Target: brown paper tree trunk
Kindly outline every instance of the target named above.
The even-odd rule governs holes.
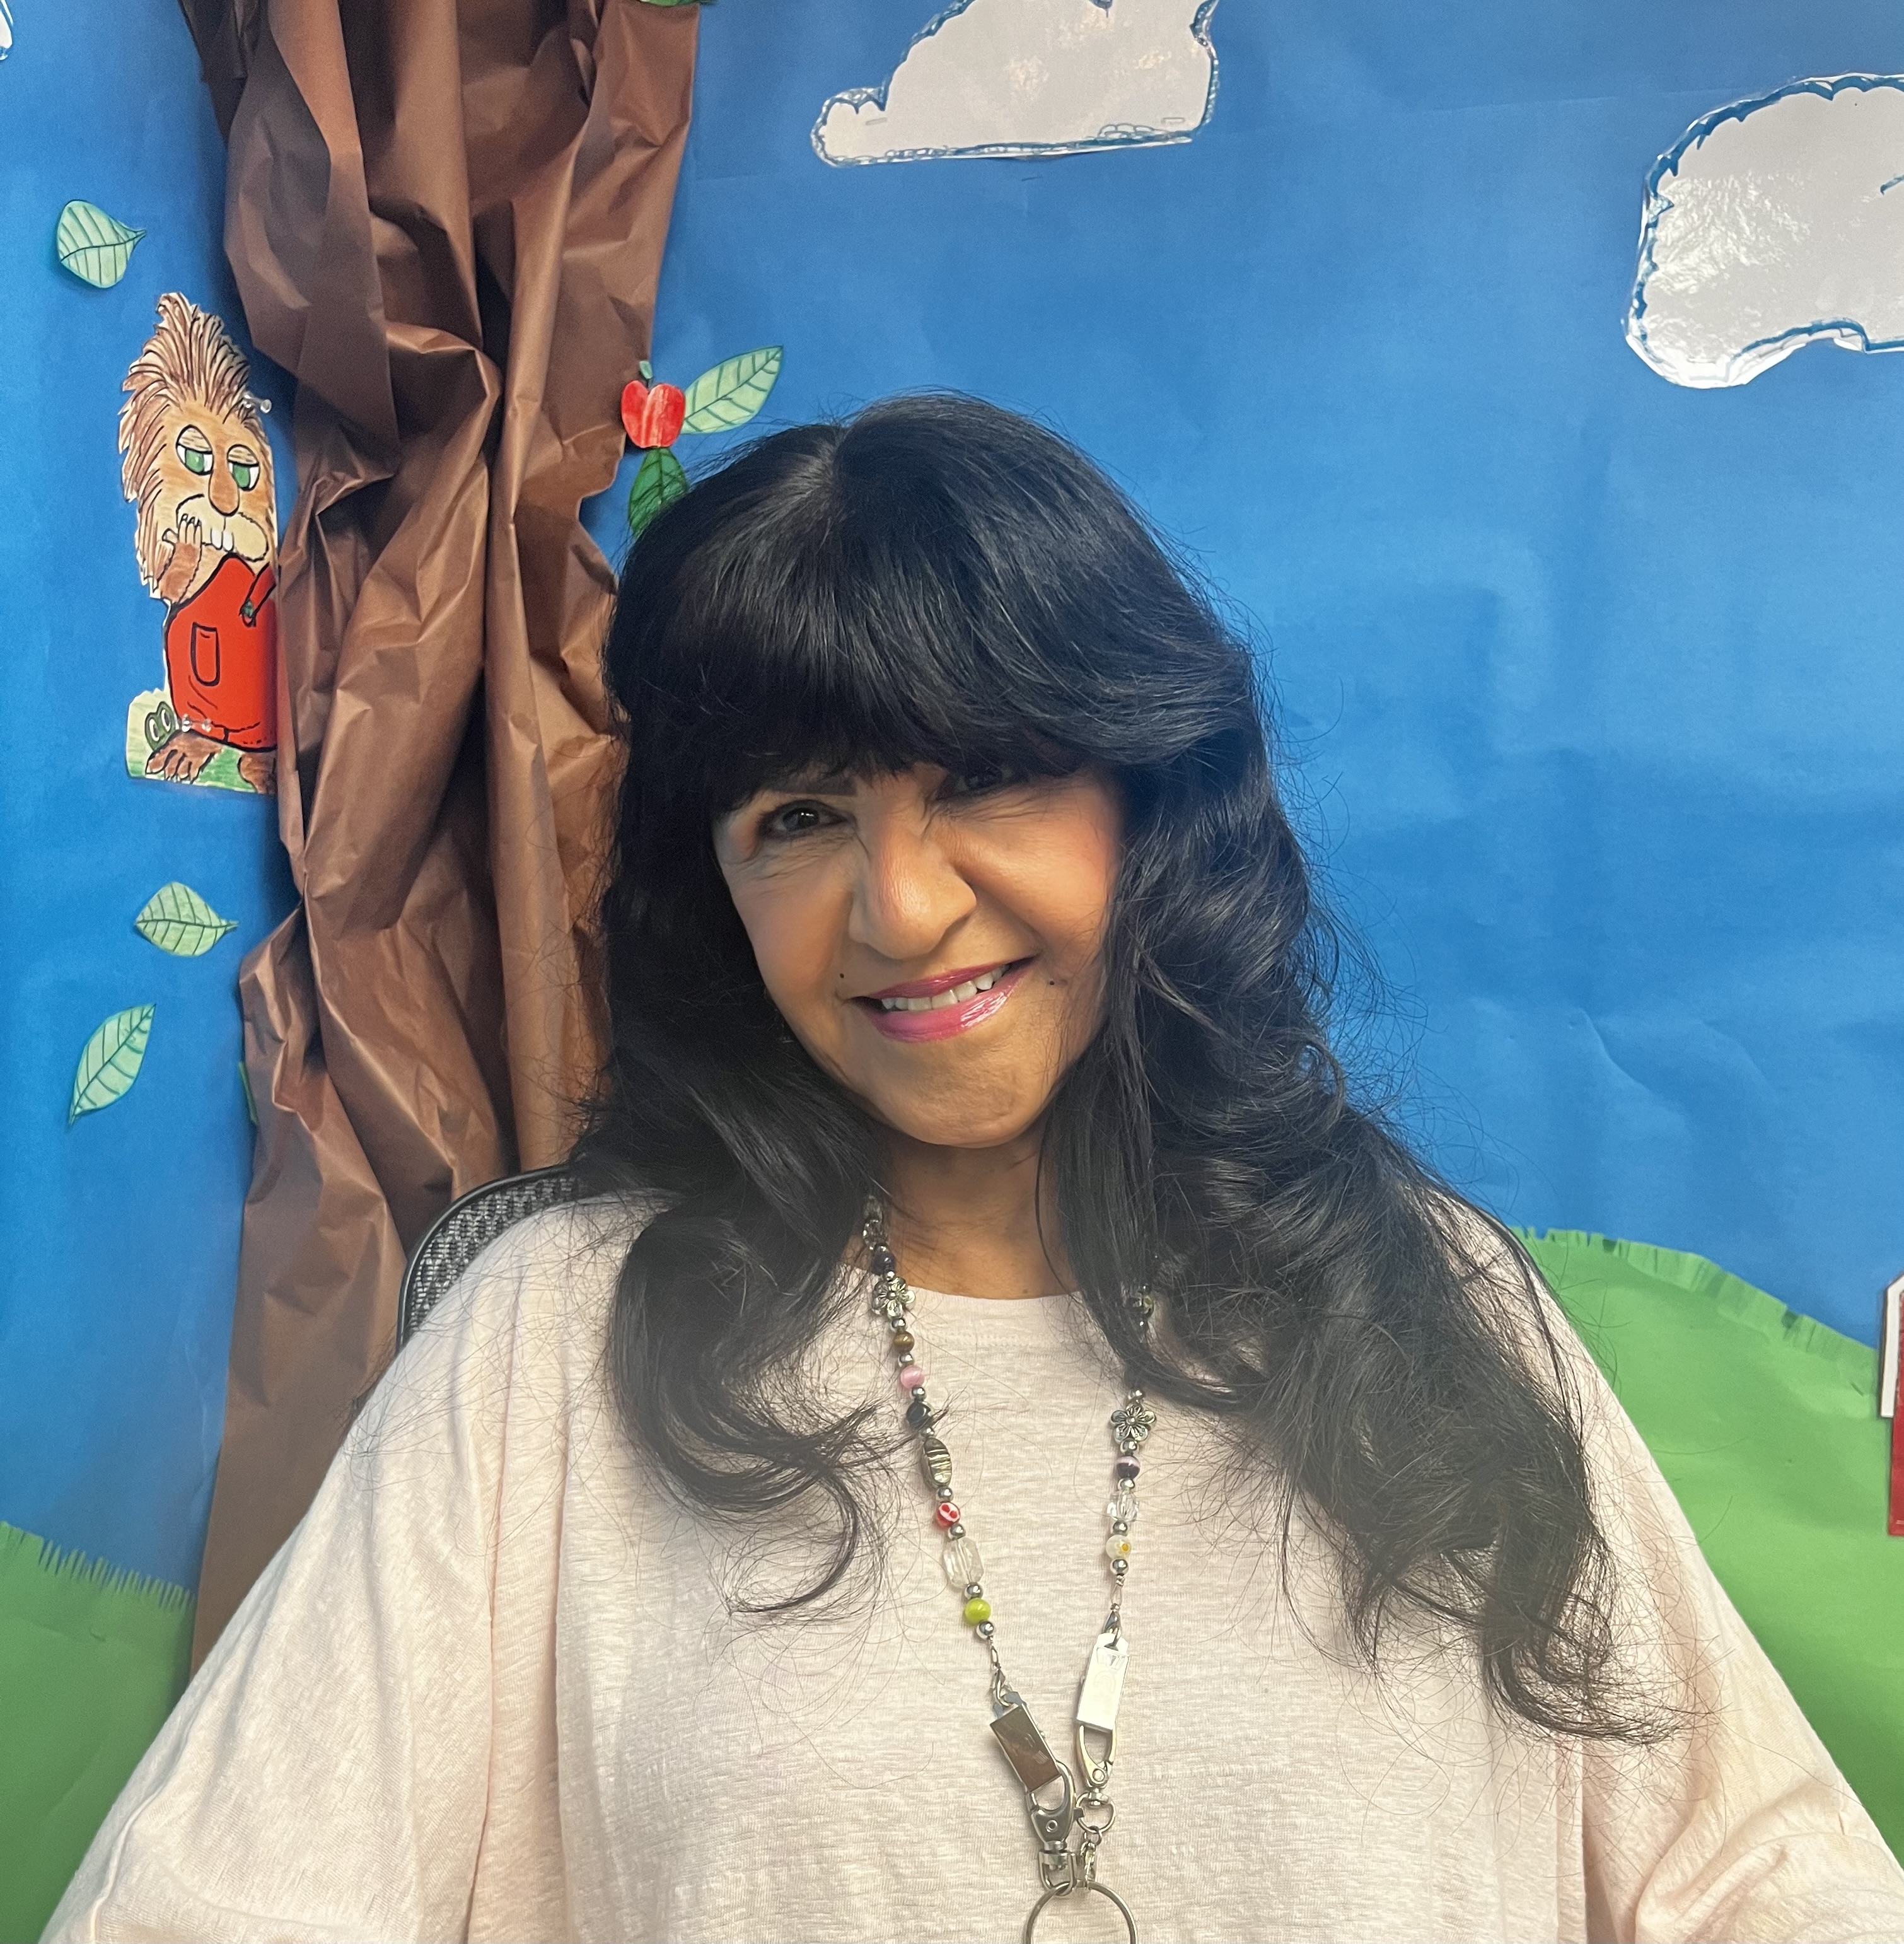
[[[195,1651],[200,1658],[310,1501],[359,1396],[389,1353],[405,1248],[453,1196],[500,1173],[561,1158],[594,1062],[587,930],[616,760],[598,670],[614,576],[577,520],[580,500],[610,484],[623,448],[618,393],[648,349],[654,291],[690,112],[696,9],[601,0],[183,0],[230,148],[225,240],[254,343],[294,376],[298,496],[281,546],[280,823],[301,903],[241,969],[246,1059],[260,1122],[243,1232],[224,1432],[200,1588]]]

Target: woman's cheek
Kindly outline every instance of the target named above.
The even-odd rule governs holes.
[[[783,1013],[811,1017],[829,998],[827,978],[835,956],[835,939],[823,897],[783,884],[771,887],[741,907],[742,918],[752,941],[763,981]]]

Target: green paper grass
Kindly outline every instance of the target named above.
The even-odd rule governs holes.
[[[1904,1543],[1887,1536],[1889,1425],[1876,1416],[1876,1352],[1795,1312],[1699,1257],[1572,1231],[1523,1238],[1675,1492],[1713,1570],[1893,1848],[1904,1854]]]
[[[100,1822],[186,1684],[194,1606],[183,1589],[56,1550],[32,1535],[0,1524],[0,1940],[37,1939]]]

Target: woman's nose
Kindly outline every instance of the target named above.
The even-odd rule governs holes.
[[[906,819],[887,820],[867,835],[863,851],[863,866],[848,921],[851,940],[894,961],[928,957],[953,926],[976,908],[977,896],[933,834]]]

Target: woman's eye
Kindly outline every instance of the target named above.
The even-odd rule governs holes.
[[[818,805],[798,803],[785,805],[769,814],[762,826],[767,836],[776,838],[798,836],[820,826],[828,820],[828,813]]]
[[[1009,786],[1023,780],[1016,773],[996,765],[975,768],[949,777],[943,788],[943,794],[956,798],[984,795]]]

